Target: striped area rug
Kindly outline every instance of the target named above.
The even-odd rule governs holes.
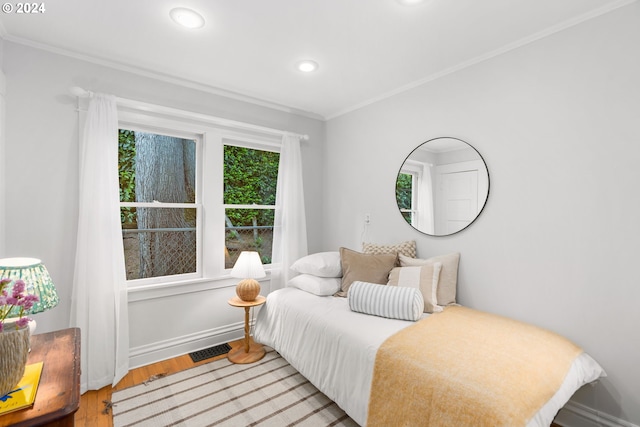
[[[270,350],[262,360],[253,364],[232,364],[225,358],[116,392],[112,396],[113,427],[142,426],[194,426],[228,426],[232,427],[255,426],[271,426],[275,427],[294,426],[320,427],[325,426],[358,426],[338,406],[319,391],[274,351]]]

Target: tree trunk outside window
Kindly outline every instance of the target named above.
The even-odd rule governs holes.
[[[195,141],[149,133],[135,132],[136,154],[135,180],[136,202],[193,203],[195,191]],[[195,232],[161,231],[139,233],[140,261],[140,278],[163,276],[195,271],[195,261],[192,248]],[[137,208],[137,227],[142,230],[153,230],[169,228],[195,228],[195,209],[167,208]],[[189,267],[171,261],[179,258],[183,258],[188,252],[190,256]]]

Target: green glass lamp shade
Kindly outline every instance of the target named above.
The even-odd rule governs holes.
[[[0,279],[7,278],[14,280],[6,289],[9,295],[16,280],[22,279],[25,283],[26,292],[30,294],[34,294],[39,297],[39,301],[35,303],[28,314],[34,314],[46,311],[56,306],[59,302],[59,298],[56,289],[50,276],[46,268],[39,259],[31,258],[6,258],[0,260]],[[14,307],[8,317],[19,316],[19,307]]]

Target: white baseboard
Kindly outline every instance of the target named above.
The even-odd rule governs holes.
[[[171,339],[146,345],[130,348],[129,355],[129,368],[132,369],[200,350],[239,339],[243,337],[244,331],[244,322],[238,322],[229,325]]]
[[[632,423],[602,412],[597,411],[584,405],[571,401],[569,401],[559,412],[554,421],[557,424],[563,427],[640,427]]]

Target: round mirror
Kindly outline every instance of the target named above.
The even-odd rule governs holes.
[[[442,137],[430,140],[422,144],[412,151],[401,166],[396,183],[396,201],[401,214],[410,225],[420,232],[434,236],[444,236],[456,233],[466,228],[478,217],[485,205],[489,194],[489,176],[487,167],[482,157],[474,147],[458,138]]]

